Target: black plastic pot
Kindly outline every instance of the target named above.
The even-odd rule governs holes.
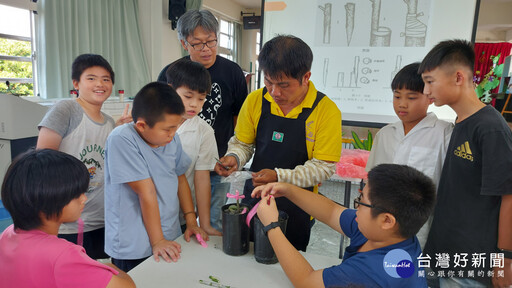
[[[263,227],[264,227],[258,216],[254,216],[254,255],[257,262],[265,264],[273,264],[278,262],[277,258],[270,242],[267,235],[264,234]],[[279,211],[279,216],[278,220],[280,228],[285,234],[286,229],[288,217],[287,213],[283,211]]]
[[[248,209],[244,214],[230,214],[226,211],[231,204],[227,204],[222,207],[222,214],[223,246],[223,252],[229,255],[237,256],[246,254],[249,250],[249,229],[245,223],[247,215],[250,209],[249,205],[241,204],[239,205]]]

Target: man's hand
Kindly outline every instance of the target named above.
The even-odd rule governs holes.
[[[278,221],[279,213],[276,205],[275,198],[269,195],[264,197],[260,200],[260,204],[258,206],[257,213],[260,220],[264,226],[266,226],[273,222],[277,222]]]
[[[278,180],[277,174],[275,170],[271,169],[263,169],[258,172],[252,173],[252,182],[254,187],[255,187],[267,184],[273,182],[277,182]]]
[[[219,175],[226,177],[232,174],[233,172],[238,170],[238,165],[235,157],[233,156],[225,156],[221,158],[218,160],[222,163],[216,163],[214,170]]]
[[[152,244],[152,249],[154,257],[156,262],[159,262],[159,256],[163,256],[161,257],[167,262],[176,262],[180,257],[181,249],[181,245],[176,242],[167,240],[165,239],[160,239],[162,240],[156,242],[156,243]]]
[[[493,267],[494,275],[492,279],[492,283],[494,287],[505,288],[512,287],[512,259],[506,258],[504,258],[504,266],[503,268]],[[498,271],[503,270],[504,277],[498,276]]]

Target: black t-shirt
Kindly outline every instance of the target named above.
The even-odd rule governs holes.
[[[207,69],[210,73],[212,84],[211,92],[207,97],[202,110],[199,116],[207,122],[214,130],[217,143],[218,151],[220,157],[224,156],[227,150],[227,143],[234,133],[234,122],[233,117],[238,115],[241,107],[248,93],[246,81],[242,69],[235,63],[218,55],[217,54],[215,63],[211,67]],[[172,63],[165,67],[160,73],[157,81],[166,82],[166,70]],[[190,55],[183,58],[190,59]]]
[[[498,224],[501,199],[501,195],[512,194],[512,132],[502,117],[492,106],[486,106],[461,122],[456,124],[452,133],[438,188],[437,201],[432,225],[424,251],[432,258],[431,267],[435,270],[482,270],[486,271],[491,270],[489,254],[485,256],[485,267],[479,269],[472,266],[473,253],[497,253]],[[450,258],[449,269],[435,268],[436,258],[436,253],[447,253]],[[454,267],[455,254],[468,253],[467,268]]]

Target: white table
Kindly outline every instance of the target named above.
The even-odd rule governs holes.
[[[199,283],[199,280],[211,281],[208,276],[213,276],[220,280],[221,284],[235,288],[256,287],[293,287],[279,264],[260,264],[254,259],[252,242],[248,253],[241,256],[229,256],[222,251],[222,237],[216,236],[210,236],[207,249],[203,247],[194,239],[187,243],[182,236],[176,240],[181,246],[182,250],[181,257],[178,262],[168,263],[162,259],[157,263],[152,256],[136,267],[128,273],[133,279],[138,287],[193,287],[204,288],[208,286]],[[313,254],[301,252],[315,270],[340,264],[340,259]]]

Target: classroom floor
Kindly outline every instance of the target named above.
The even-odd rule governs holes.
[[[330,227],[317,220],[312,228],[310,240],[307,250],[308,252],[331,257],[339,257],[341,235]],[[324,181],[319,189],[319,192],[330,199],[342,204],[344,199],[345,183],[338,181]],[[358,195],[359,184],[352,183],[351,188],[351,197],[350,203],[353,203],[354,198]],[[346,237],[344,239],[344,248],[349,244]]]

